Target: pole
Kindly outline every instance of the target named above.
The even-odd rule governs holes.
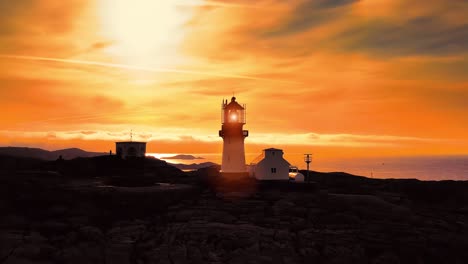
[[[304,160],[306,162],[307,166],[306,181],[306,182],[310,182],[309,168],[310,168],[309,166],[311,162],[311,155],[313,154],[303,154],[305,155]]]

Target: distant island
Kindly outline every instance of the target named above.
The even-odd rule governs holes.
[[[215,166],[219,166],[218,164],[211,162],[205,162],[201,163],[183,164],[179,163],[175,164],[169,164],[181,170],[187,171],[194,170],[198,170],[198,169],[210,167]]]
[[[196,157],[192,155],[182,154],[178,154],[178,155],[167,157],[162,157],[160,158],[165,160],[168,159],[188,160],[190,160],[205,159],[202,157]]]

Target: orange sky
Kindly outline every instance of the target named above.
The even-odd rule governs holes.
[[[17,0],[0,2],[0,102],[2,106],[0,137],[0,146],[29,146],[50,149],[77,147],[94,151],[107,151],[114,148],[113,141],[129,139],[130,128],[134,130],[134,139],[149,141],[148,151],[167,153],[212,153],[221,151],[220,126],[220,105],[223,98],[229,99],[235,92],[239,102],[247,104],[247,128],[251,132],[245,143],[248,152],[257,152],[266,147],[279,147],[290,153],[313,153],[318,156],[468,154],[468,1],[429,0],[424,2],[395,0],[304,0],[230,1],[184,0],[164,1],[142,0],[99,0],[93,1]]]

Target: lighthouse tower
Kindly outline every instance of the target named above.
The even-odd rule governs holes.
[[[237,101],[235,97],[232,97],[231,102],[223,101],[221,113],[222,127],[218,135],[223,138],[223,149],[221,171],[221,175],[224,177],[233,179],[244,176],[248,176],[245,160],[244,140],[248,135],[248,130],[243,130],[243,125],[246,124],[246,105],[241,106]]]

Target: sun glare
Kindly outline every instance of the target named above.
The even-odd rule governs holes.
[[[235,114],[233,114],[230,116],[231,120],[232,121],[237,121],[237,115]]]
[[[192,9],[185,2],[167,0],[163,1],[155,0],[101,0],[99,10],[103,34],[113,44],[106,50],[111,54],[125,59],[127,63],[156,67],[169,66],[181,63],[182,57],[178,52],[178,48],[183,40],[186,28],[184,26],[187,21],[191,18]]]

